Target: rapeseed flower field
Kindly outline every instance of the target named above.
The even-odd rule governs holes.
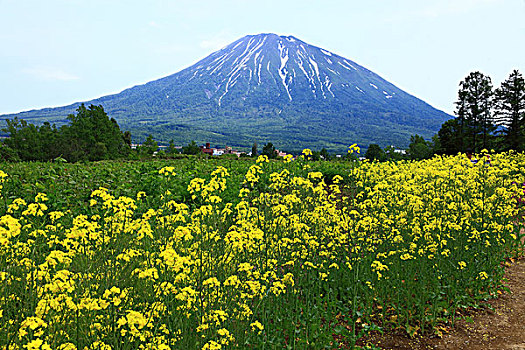
[[[137,189],[131,196],[115,195],[110,187],[94,188],[87,198],[76,197],[77,204],[60,199],[60,189],[49,186],[53,199],[41,184],[33,197],[18,197],[9,172],[0,171],[3,204],[0,210],[0,349],[19,349],[293,349],[352,348],[366,332],[381,329],[403,328],[409,333],[433,332],[440,335],[442,325],[452,322],[456,309],[474,306],[502,291],[503,264],[505,259],[519,252],[520,201],[523,196],[525,155],[512,153],[480,155],[476,164],[463,155],[439,157],[419,162],[348,163],[342,173],[328,176],[307,161],[306,153],[297,161],[271,162],[263,156],[247,165],[243,177],[233,176],[234,168],[225,163],[200,176],[187,177],[175,162],[155,169],[157,183],[150,192]]]

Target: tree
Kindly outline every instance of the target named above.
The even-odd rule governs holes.
[[[175,140],[171,139],[167,148],[166,151],[167,154],[174,154],[178,153],[178,150],[175,148],[174,141]]]
[[[124,142],[128,147],[130,149],[131,149],[132,141],[132,139],[130,131],[125,131],[123,134],[123,138]]]
[[[102,106],[91,105],[88,109],[82,104],[77,110],[77,114],[70,114],[68,118],[70,123],[57,129],[55,125],[50,125],[47,121],[39,127],[16,118],[6,121],[7,126],[4,130],[11,135],[5,140],[5,144],[15,151],[21,160],[29,160],[48,161],[61,156],[69,161],[112,159],[127,155],[130,149],[126,143],[117,123],[114,119],[109,119]]]
[[[456,103],[456,113],[458,117],[459,128],[461,133],[461,150],[470,149],[476,152],[484,148],[488,148],[495,128],[492,117],[491,112],[493,101],[493,96],[491,78],[477,71],[469,74],[460,84],[460,89],[458,93],[458,100]]]
[[[408,152],[411,159],[416,160],[426,159],[431,157],[433,153],[432,152],[432,146],[430,142],[425,141],[423,137],[416,134],[416,135],[411,136],[409,147],[409,151]]]
[[[2,161],[17,162],[21,160],[17,152],[10,147],[3,143],[0,143],[0,160]]]
[[[63,145],[64,157],[70,161],[87,160],[93,161],[105,159],[114,159],[128,154],[129,148],[121,131],[115,119],[109,118],[101,105],[97,106],[91,105],[87,108],[82,103],[77,110],[77,114],[70,114],[68,117],[70,124],[61,127],[60,132],[63,138]]]
[[[519,151],[525,150],[525,81],[519,70],[515,70],[510,74],[508,79],[501,83],[500,88],[496,89],[495,95],[496,105],[496,122],[506,127],[504,138],[507,149],[513,149]]]
[[[262,150],[261,155],[266,155],[269,159],[273,159],[277,158],[278,153],[277,152],[271,141],[264,146]]]
[[[451,119],[443,123],[437,135],[439,142],[439,148],[435,150],[437,154],[438,153],[443,154],[454,155],[463,150],[461,147],[463,139],[461,131],[461,122],[459,118]]]
[[[187,146],[182,147],[182,152],[183,154],[194,155],[200,154],[202,152],[200,147],[197,145],[195,141],[191,141]]]
[[[258,153],[257,155],[257,143],[254,142],[252,146],[251,152],[251,156],[253,157],[257,157]]]
[[[321,159],[320,154],[320,152],[318,151],[312,151],[312,155],[310,156],[310,160],[315,161],[319,161]]]
[[[399,152],[396,152],[396,151],[395,147],[391,145],[392,146],[389,146],[385,147],[384,152],[384,156],[385,160],[390,160],[397,161],[403,159],[403,153]]]
[[[153,138],[151,134],[149,134],[146,139],[144,143],[139,147],[139,153],[143,154],[152,155],[158,150],[158,145],[156,141]]]
[[[365,154],[365,158],[370,160],[373,161],[373,160],[384,161],[385,157],[385,155],[383,149],[377,144],[370,144]]]
[[[322,148],[320,152],[319,153],[319,154],[321,158],[321,159],[326,160],[327,160],[327,161],[331,159],[331,157],[328,151],[324,148]]]
[[[17,156],[24,161],[41,161],[47,159],[42,159],[42,144],[39,135],[39,131],[38,127],[32,124],[28,124],[25,120],[20,120],[16,117],[12,120],[6,120],[7,127],[3,129],[3,131],[9,133],[9,137],[4,140],[4,144],[17,153]]]

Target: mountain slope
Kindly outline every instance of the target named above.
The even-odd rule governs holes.
[[[142,139],[146,133],[152,133],[157,139],[166,141],[172,138],[180,144],[193,140],[238,146],[249,146],[255,141],[261,143],[270,141],[282,148],[293,149],[308,147],[340,150],[355,141],[364,145],[375,142],[385,146],[390,144],[406,146],[411,135],[417,133],[429,138],[449,116],[401,90],[372,72],[350,60],[302,41],[292,36],[280,36],[273,34],[262,34],[244,37],[203,59],[192,66],[170,76],[125,90],[118,94],[103,97],[86,103],[102,104],[109,115],[117,120],[123,129],[130,129],[135,138]],[[60,122],[77,107],[78,103],[71,106],[19,113],[18,117],[38,122],[46,120]]]

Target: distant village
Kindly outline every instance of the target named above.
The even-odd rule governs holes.
[[[253,152],[246,152],[234,149],[229,146],[223,148],[215,147],[211,147],[211,144],[209,142],[204,145],[199,146],[201,150],[201,152],[207,155],[214,156],[220,156],[228,154],[237,155],[235,156],[239,157],[244,154],[244,155],[251,156]],[[288,153],[280,151],[281,150],[276,149],[277,155],[279,157],[285,157]],[[160,151],[165,151],[169,146],[163,145],[158,146],[158,151],[153,154],[157,154],[159,150]],[[142,145],[140,144],[131,144],[131,149],[136,149]],[[181,151],[184,146],[175,146],[175,149]]]
[[[238,157],[245,156],[252,157],[252,151],[248,152],[237,150],[229,146],[225,146],[224,148],[218,147],[211,147],[211,144],[208,142],[203,145],[198,146],[203,154],[211,156],[234,155]],[[284,157],[290,154],[280,150],[275,149],[276,157]],[[153,153],[155,155],[162,151],[165,152],[169,146],[163,145],[159,145],[158,150]],[[402,149],[396,149],[392,146],[394,152],[401,155],[406,155],[406,150]],[[139,148],[142,144],[131,144],[131,148],[135,149]],[[178,150],[179,153],[182,153],[183,146],[175,146],[174,148]],[[337,158],[341,158],[345,156],[340,154],[335,154],[334,157]],[[363,160],[365,159],[364,155],[358,157],[359,160]],[[292,159],[296,159],[297,155],[292,155]]]

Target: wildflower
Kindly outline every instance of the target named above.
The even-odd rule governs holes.
[[[264,326],[258,321],[256,321],[250,324],[252,331],[257,332],[257,334],[262,334],[260,333],[264,330]]]
[[[176,175],[175,168],[171,166],[166,166],[159,170],[159,174],[169,176],[174,176]]]
[[[223,347],[220,344],[212,340],[211,340],[205,344],[202,349],[203,350],[219,350]]]
[[[261,155],[256,159],[256,163],[266,163],[264,162],[268,163],[269,161],[268,157],[265,155]]]
[[[25,348],[28,350],[51,350],[51,348],[48,344],[44,342],[40,339],[36,339],[23,346]]]
[[[204,281],[203,282],[203,286],[206,286],[211,288],[215,288],[220,286],[220,282],[214,277],[210,277],[212,278],[209,278]]]
[[[305,150],[304,148],[301,154],[306,158],[307,158],[313,155],[313,151],[312,153],[311,149],[306,148]]]
[[[353,154],[355,152],[359,154],[360,152],[360,147],[355,143],[351,145],[350,145],[348,150],[348,154]]]
[[[38,193],[35,198],[35,202],[44,202],[48,200],[48,198],[46,194],[44,193]]]

